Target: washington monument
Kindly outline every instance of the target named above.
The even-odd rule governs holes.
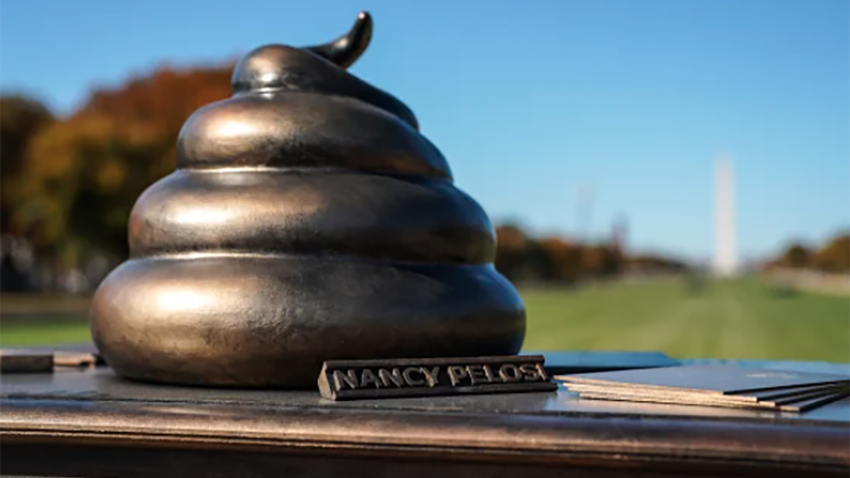
[[[719,156],[716,162],[715,169],[715,245],[713,269],[716,275],[726,277],[734,276],[738,269],[736,250],[735,216],[734,180],[732,160],[729,156]]]

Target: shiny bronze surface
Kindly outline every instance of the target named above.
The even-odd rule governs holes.
[[[5,376],[0,394],[0,438],[3,454],[2,473],[29,476],[222,476],[430,476],[439,471],[454,476],[844,476],[850,471],[850,399],[805,414],[584,400],[563,391],[556,392],[330,402],[314,391],[249,391],[149,385],[119,379],[107,368],[60,371],[54,374],[20,374]]]
[[[479,205],[453,185],[450,169],[438,149],[419,133],[415,115],[398,100],[345,71],[365,49],[372,35],[371,18],[363,13],[350,33],[326,45],[303,49],[280,45],[263,46],[245,55],[233,72],[234,97],[199,109],[185,124],[178,141],[178,170],[150,187],[139,199],[131,215],[129,229],[131,258],[112,272],[96,292],[91,311],[91,331],[98,348],[119,375],[147,381],[219,386],[315,388],[322,361],[333,359],[510,355],[520,350],[525,330],[525,309],[515,289],[494,269],[495,237],[491,223]]]

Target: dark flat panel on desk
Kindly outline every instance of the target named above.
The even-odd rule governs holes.
[[[551,375],[560,374],[571,374],[610,371],[677,366],[680,362],[661,352],[649,351],[638,351],[634,352],[626,351],[540,351],[524,353],[526,355],[544,355],[546,369]]]
[[[821,361],[794,361],[772,360],[742,360],[720,359],[684,359],[680,361],[684,365],[734,365],[742,367],[764,368],[765,369],[823,373],[845,375],[850,375],[850,363],[836,363]]]

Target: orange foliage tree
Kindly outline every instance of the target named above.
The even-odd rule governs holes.
[[[813,263],[816,268],[825,272],[840,273],[846,273],[850,272],[850,233],[844,233],[838,235],[832,239],[813,256]]]
[[[44,105],[32,99],[16,95],[0,97],[0,233],[9,233],[22,235],[23,231],[13,229],[11,220],[16,203],[15,186],[19,181],[24,168],[27,149],[32,139],[40,130],[53,121],[53,116]]]
[[[618,247],[604,244],[587,244],[573,243],[559,237],[545,237],[541,239],[532,238],[518,226],[513,224],[505,224],[496,228],[498,245],[495,265],[499,271],[512,281],[547,281],[568,283],[589,277],[600,277],[616,275],[622,271],[624,258]]]
[[[540,245],[545,252],[549,266],[547,277],[543,277],[548,280],[574,282],[582,273],[582,261],[584,248],[579,245],[570,243],[560,238],[554,237],[540,239]]]
[[[96,91],[82,108],[70,117],[43,128],[32,138],[21,173],[11,193],[14,197],[11,220],[17,229],[29,231],[29,237],[42,251],[99,249],[122,256],[127,254],[126,223],[135,200],[150,184],[174,170],[176,163],[176,142],[181,126],[192,112],[204,105],[230,96],[230,67],[184,70],[160,69],[150,76],[135,78],[115,90]]]

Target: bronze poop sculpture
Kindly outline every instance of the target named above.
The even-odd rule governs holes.
[[[263,46],[247,54],[234,69],[234,97],[200,108],[184,125],[178,141],[178,169],[146,190],[134,206],[129,222],[130,259],[115,269],[96,291],[91,310],[91,332],[99,350],[116,373],[136,380],[213,386],[314,388],[323,359],[346,359],[497,355],[518,353],[525,333],[525,311],[515,288],[494,269],[495,239],[492,224],[477,202],[453,186],[451,172],[439,150],[419,133],[415,116],[402,102],[345,71],[369,45],[372,27],[370,16],[361,12],[351,32],[328,44],[303,49],[280,45]]]

